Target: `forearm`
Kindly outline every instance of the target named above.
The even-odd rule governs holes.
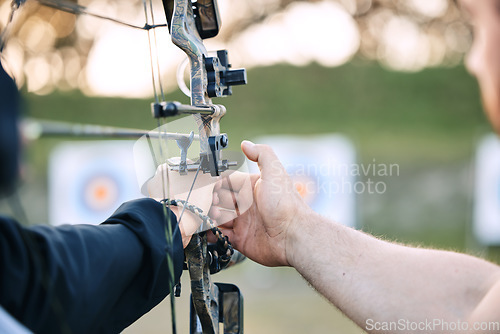
[[[385,242],[328,220],[315,214],[311,213],[291,227],[287,247],[287,256],[290,262],[314,287],[361,327],[366,329],[367,319],[382,322],[405,320],[412,321],[422,321],[436,319],[448,321],[467,320],[471,314],[498,279],[500,272],[497,266],[479,259],[456,253],[407,247]]]
[[[41,226],[26,229],[9,219],[0,220],[0,304],[18,320],[37,333],[57,333],[69,330],[74,333],[114,333],[122,330],[157,304],[168,294],[170,276],[166,254],[172,250],[173,255],[174,279],[178,280],[182,271],[183,254],[181,240],[178,230],[174,233],[173,244],[167,244],[165,237],[165,219],[162,205],[152,200],[142,199],[124,204],[104,225],[98,226],[83,225],[79,226],[63,226],[56,228]],[[175,229],[176,221],[174,215],[170,213],[170,222]]]

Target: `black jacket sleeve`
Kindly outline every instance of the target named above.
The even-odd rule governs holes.
[[[172,252],[175,282],[181,277],[184,256],[181,238],[174,213],[165,211],[163,205],[151,199],[140,199],[123,204],[109,219],[99,226],[87,225],[67,225],[58,227],[40,226],[24,228],[11,219],[0,217],[0,304],[13,316],[36,333],[118,333],[160,302],[169,292],[169,277],[166,252]],[[168,220],[174,232],[172,244],[166,244],[165,229]]]

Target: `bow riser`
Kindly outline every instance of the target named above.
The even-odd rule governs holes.
[[[207,94],[208,81],[205,66],[205,60],[207,52],[199,35],[195,23],[191,0],[175,0],[171,25],[171,36],[173,43],[185,52],[189,59],[191,67],[190,77],[191,89],[191,105],[196,106],[213,105]],[[211,281],[207,248],[206,234],[194,234],[185,252],[186,259],[191,281],[192,302],[202,328],[202,333],[217,334],[219,320],[218,289]],[[218,108],[210,115],[193,114],[199,128],[200,146],[200,155],[208,155],[210,151],[208,140],[210,136],[220,135],[219,121],[226,109]],[[191,333],[199,333],[197,324],[191,323]]]

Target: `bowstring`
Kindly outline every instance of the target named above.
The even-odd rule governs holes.
[[[165,97],[161,78],[160,64],[159,57],[158,45],[156,33],[156,29],[152,29],[152,30],[148,30],[148,40],[150,44],[151,42],[151,31],[152,31],[155,50],[155,59],[156,63],[159,86],[162,101],[165,101]],[[153,6],[152,0],[149,0],[149,4],[151,15],[151,26],[156,26],[155,23],[154,15]],[[148,24],[148,22],[146,19],[146,24]],[[150,51],[151,53],[151,49],[150,47]]]
[[[150,25],[147,21],[143,27],[111,17],[95,13],[90,11],[85,7],[69,1],[61,0],[33,0],[42,5],[56,9],[73,14],[78,15],[85,15],[95,17],[100,19],[109,21],[132,28],[136,29],[145,30],[149,31],[159,27],[167,27],[167,24],[161,24],[155,25],[154,23]]]
[[[169,276],[170,303],[171,313],[172,333],[177,334],[175,303],[175,272],[173,262],[173,238],[172,223],[170,213],[170,201],[166,201],[167,203],[163,205],[165,221],[165,229],[164,233],[167,244],[170,246],[166,252],[167,263]],[[154,93],[154,99],[156,103],[165,101],[165,97],[161,77],[160,66],[157,42],[156,29],[152,29],[147,31],[148,35],[148,41],[151,71],[152,75],[152,85]],[[160,117],[157,122],[160,161],[164,163],[164,171],[160,166],[163,199],[170,199],[170,183],[168,159],[168,149],[166,131],[166,125]],[[154,12],[152,0],[143,0],[143,5],[145,17],[145,26],[155,26]]]
[[[11,4],[11,10],[9,14],[8,20],[2,32],[0,32],[0,54],[2,54],[9,31],[13,21],[14,15],[17,9],[19,8],[20,4],[17,3],[13,1]]]
[[[171,212],[170,201],[166,201],[166,204],[163,205],[164,215],[166,220],[165,229],[165,237],[168,245],[172,245],[166,253],[169,276],[170,304],[171,308],[172,332],[173,334],[177,334],[176,327],[175,296],[174,294],[175,280],[175,273],[173,263],[173,235],[170,212]],[[160,167],[161,174],[162,190],[163,199],[170,199],[170,186],[169,167],[167,162],[163,163],[165,167],[163,171]],[[162,124],[158,119],[159,143],[159,153],[162,161],[166,161],[167,161],[167,155],[163,154],[164,150],[161,145],[167,140],[165,135],[161,129],[165,129],[166,132],[166,124]],[[165,151],[168,152],[168,145]],[[166,139],[162,139],[164,135]]]
[[[155,29],[152,29],[155,35],[151,36],[151,30],[148,30],[148,42],[149,52],[150,64],[152,79],[152,83],[154,95],[155,102],[159,104],[161,96],[161,101],[165,100],[162,83],[160,77],[160,71],[158,51],[157,45],[156,34]],[[144,13],[145,17],[145,26],[150,26],[149,22],[151,17],[151,21],[154,27],[154,16],[153,11],[152,0],[142,0]],[[158,86],[156,85],[158,80]],[[161,91],[158,93],[158,89]],[[155,53],[156,57],[153,56]]]

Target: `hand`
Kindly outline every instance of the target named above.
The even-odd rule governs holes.
[[[167,178],[167,164],[162,164],[157,170],[154,177],[147,182],[148,195],[153,198],[159,201],[166,198],[180,200],[187,200],[189,204],[192,204],[203,210],[206,215],[209,211],[213,198],[213,190],[217,179],[212,178],[210,174],[206,174],[199,172],[190,195],[188,196],[191,186],[194,181],[195,173],[191,172],[186,175],[181,175],[177,172],[170,171]],[[187,210],[182,213],[183,207],[170,206],[170,208],[177,217],[182,238],[184,248],[188,245],[192,235],[197,231],[202,221],[198,216]]]
[[[289,176],[271,148],[265,145],[256,145],[245,140],[241,146],[244,153],[251,161],[257,162],[262,175],[251,175],[251,192],[244,191],[245,181],[249,179],[247,174],[235,173],[224,179],[216,188],[214,201],[218,206],[212,208],[211,215],[219,222],[228,222],[220,227],[222,231],[229,239],[235,248],[254,261],[267,266],[286,266],[290,265],[288,250],[287,239],[293,229],[297,229],[300,218],[311,211],[301,198]],[[251,203],[250,208],[239,216],[225,209],[238,208],[242,203]]]

